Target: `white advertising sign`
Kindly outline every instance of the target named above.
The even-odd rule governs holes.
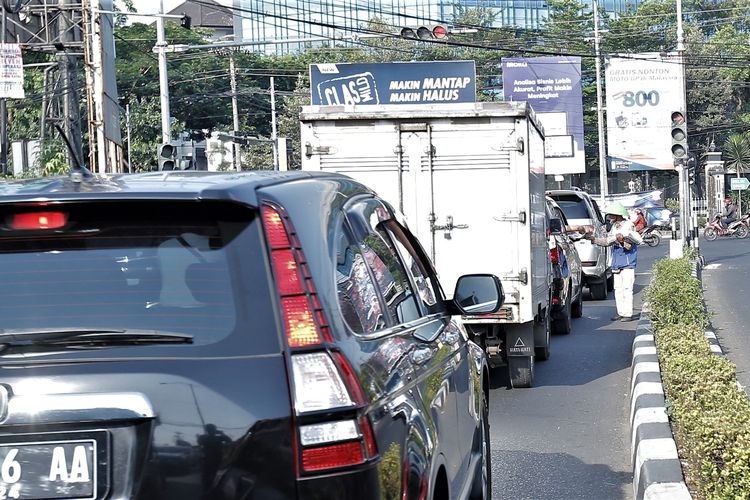
[[[676,54],[644,53],[608,58],[606,64],[607,141],[610,171],[657,170],[675,170],[671,150],[671,114],[676,111],[685,111],[685,101],[682,69]]]
[[[0,98],[20,99],[24,98],[24,90],[23,85],[24,81],[23,72],[23,63],[20,45],[11,43],[0,43]]]

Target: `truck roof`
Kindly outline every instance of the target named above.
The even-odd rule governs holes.
[[[543,135],[543,128],[530,104],[525,101],[508,101],[506,102],[491,102],[424,104],[414,104],[404,105],[400,104],[378,105],[313,105],[303,106],[300,115],[300,121],[345,120],[423,119],[489,117],[519,117],[528,118]]]

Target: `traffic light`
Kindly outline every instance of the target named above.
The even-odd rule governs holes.
[[[402,38],[419,40],[440,39],[447,38],[449,31],[447,27],[443,25],[421,25],[419,26],[409,26],[401,28],[400,35]]]
[[[687,159],[688,150],[687,133],[687,127],[685,115],[682,111],[674,111],[671,115],[671,127],[672,147],[671,145],[672,156],[675,161],[683,161]]]
[[[688,181],[690,185],[694,185],[696,181],[696,170],[695,166],[689,166],[687,170],[688,176]]]
[[[160,146],[159,150],[158,161],[158,167],[160,171],[168,171],[175,170],[176,159],[177,151],[177,146],[173,143],[165,143]]]
[[[187,29],[191,29],[192,23],[192,18],[189,16],[183,13],[181,18],[180,21],[181,27]]]

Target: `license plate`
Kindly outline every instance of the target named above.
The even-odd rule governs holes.
[[[37,440],[43,436],[41,440],[31,441],[32,436],[26,435],[28,440],[10,443],[0,437],[0,500],[12,499],[27,500],[60,499],[96,499],[98,478],[101,464],[99,460],[102,455],[102,438],[93,437],[84,439],[53,439],[54,435],[36,435]]]

